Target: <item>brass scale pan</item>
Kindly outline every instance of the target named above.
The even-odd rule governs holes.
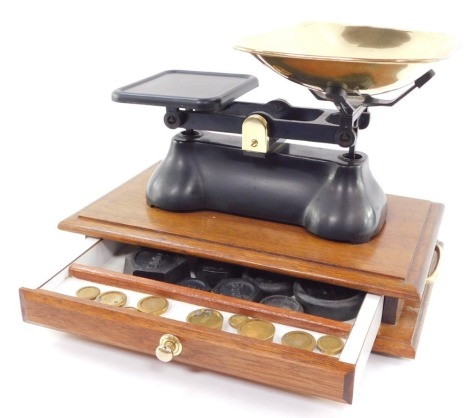
[[[290,80],[322,94],[329,85],[339,85],[345,89],[348,95],[377,94],[385,93],[406,86],[430,69],[432,64],[449,56],[455,48],[457,43],[454,37],[445,34],[391,29],[366,26],[350,26],[330,23],[308,22],[284,29],[245,38],[234,48],[250,53],[271,69]]]

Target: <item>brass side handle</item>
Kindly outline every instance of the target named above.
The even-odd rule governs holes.
[[[172,361],[174,357],[179,355],[182,351],[182,345],[180,340],[175,336],[171,334],[164,334],[160,339],[159,344],[155,352],[156,356],[160,361],[164,362],[168,362]]]
[[[438,241],[437,241],[435,249],[437,259],[436,260],[434,267],[430,272],[427,278],[426,283],[431,284],[435,282],[439,275],[439,273],[443,252],[443,248],[444,246],[442,242]]]

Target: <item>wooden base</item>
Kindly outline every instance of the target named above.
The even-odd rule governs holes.
[[[389,210],[386,224],[380,234],[368,243],[355,245],[330,241],[316,237],[301,227],[208,211],[177,213],[148,207],[145,202],[145,190],[148,179],[156,167],[152,167],[99,200],[59,224],[60,229],[91,236],[187,254],[285,274],[349,287],[387,296],[416,301],[421,299],[434,250],[443,209],[442,205],[426,201],[396,196],[388,196]]]
[[[151,167],[128,182],[59,224],[59,228],[89,236],[176,252],[284,274],[358,289],[377,294],[399,299],[400,303],[394,306],[402,311],[390,312],[397,320],[395,324],[383,324],[374,347],[374,351],[395,356],[415,357],[421,327],[430,293],[430,288],[425,291],[426,280],[432,260],[443,210],[443,205],[426,201],[396,196],[388,196],[389,210],[386,224],[381,233],[368,243],[355,245],[328,241],[317,237],[300,227],[207,211],[183,213],[170,212],[148,207],[145,201],[145,191],[148,180],[156,167]]]
[[[101,239],[80,257],[38,289],[20,289],[23,320],[125,348],[154,355],[162,334],[174,333],[182,343],[184,349],[175,361],[198,366],[305,394],[351,403],[357,379],[364,367],[371,349],[378,353],[411,358],[415,356],[432,286],[426,279],[435,262],[435,247],[443,206],[432,202],[388,195],[389,211],[386,224],[381,233],[368,243],[355,245],[329,241],[316,237],[301,227],[207,211],[184,213],[174,213],[148,207],[145,201],[146,183],[156,167],[152,167],[59,224],[62,229]],[[357,318],[352,324],[237,299],[225,296],[124,274],[122,265],[118,270],[109,267],[120,257],[119,251],[132,251],[136,246],[142,246],[284,274],[293,277],[314,280],[363,290],[367,293]],[[63,293],[56,287],[57,283],[70,283],[75,280],[150,295],[159,295],[169,299],[171,305],[188,304],[220,310],[227,315],[239,313],[272,321],[279,330],[302,329],[312,333],[335,335],[345,340],[345,348],[338,357],[332,358],[318,352],[307,352],[280,344],[280,334],[275,342],[259,341],[232,333],[226,327],[223,331],[206,329],[185,322],[186,316],[179,318],[155,316],[77,298],[74,293]]]

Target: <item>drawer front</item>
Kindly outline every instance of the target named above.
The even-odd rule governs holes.
[[[351,402],[355,367],[332,358],[272,344],[218,331],[207,329],[202,330],[198,327],[164,318],[155,319],[143,314],[131,312],[123,312],[117,308],[98,306],[92,302],[77,301],[70,297],[57,295],[47,291],[22,289],[21,293],[24,321],[49,327],[120,347],[154,355],[161,336],[169,332],[179,338],[183,347],[182,352],[174,361],[180,362],[268,384],[308,395],[316,395],[340,401]]]
[[[318,396],[351,404],[358,377],[364,366],[379,328],[383,298],[368,294],[353,327],[301,313],[286,313],[282,310],[212,294],[207,295],[200,291],[131,276],[97,267],[113,256],[113,248],[118,248],[116,243],[99,242],[76,261],[81,263],[86,262],[88,267],[70,265],[38,290],[20,289],[20,295],[24,321],[49,327],[98,341],[155,356],[162,335],[171,334],[178,338],[182,346],[181,354],[174,357],[174,361],[223,373],[270,385],[310,396]],[[278,324],[320,332],[347,335],[345,347],[339,358],[289,347],[273,342],[262,341],[228,332],[209,329],[164,316],[154,316],[137,311],[106,305],[93,301],[85,300],[60,292],[60,283],[68,281],[71,275],[92,283],[167,297],[171,303],[188,303],[221,310],[229,313],[244,313],[270,320]]]

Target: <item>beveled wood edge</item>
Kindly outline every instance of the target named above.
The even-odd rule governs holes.
[[[422,229],[419,241],[415,252],[408,276],[405,281],[405,283],[414,287],[415,287],[421,298],[424,291],[431,263],[434,256],[436,246],[438,241],[438,234],[444,211],[444,206],[443,204],[431,202],[431,203],[425,223]]]
[[[165,297],[210,308],[253,316],[280,323],[325,334],[331,334],[347,338],[352,328],[351,324],[304,313],[291,311],[257,303],[233,298],[227,296],[153,280],[116,272],[97,267],[92,267],[81,264],[74,263],[69,266],[70,276],[93,282]]]
[[[427,310],[429,304],[433,286],[433,283],[427,283],[425,288],[421,302],[418,307],[415,303],[405,301],[400,317],[408,315],[409,318],[413,317],[413,329],[408,329],[408,332],[403,332],[404,323],[399,321],[396,325],[386,324],[381,324],[381,329],[385,331],[382,335],[379,331],[372,350],[374,353],[406,358],[413,359],[416,357],[419,341]]]
[[[422,301],[419,312],[417,318],[412,340],[412,345],[414,352],[414,359],[416,356],[419,342],[425,318],[429,304],[433,287],[433,282],[428,282],[430,283],[426,283],[423,294]]]
[[[23,320],[28,323],[36,324],[123,348],[153,355],[158,341],[161,335],[171,330],[174,334],[188,336],[183,338],[184,349],[182,354],[174,359],[174,361],[195,366],[281,388],[308,396],[316,396],[352,404],[355,366],[321,354],[309,352],[220,331],[207,329],[202,333],[197,326],[161,317],[155,317],[143,313],[125,311],[119,308],[55,293],[48,290],[19,288]],[[257,357],[265,363],[270,363],[272,367],[254,370],[254,361]],[[285,375],[278,370],[281,365],[293,378],[286,380]],[[216,361],[219,355],[228,355],[231,361]],[[305,386],[305,382],[314,383],[314,389]],[[206,355],[208,345],[211,347],[211,356]],[[246,360],[251,361],[253,367],[246,367]],[[319,381],[315,384],[309,377],[314,377]],[[100,332],[99,328],[106,328],[107,332]]]
[[[277,265],[272,265],[272,255],[259,251],[255,252],[232,247],[223,244],[204,241],[204,248],[201,250],[201,240],[188,237],[178,236],[156,231],[149,238],[148,231],[114,224],[100,222],[78,215],[73,215],[59,223],[59,229],[94,237],[117,241],[132,245],[141,246],[209,259],[241,265],[246,267],[275,272],[295,277],[308,279],[356,289],[375,294],[416,301],[420,301],[420,295],[415,287],[398,281],[393,277],[364,272],[357,272],[361,280],[351,282],[344,275],[344,269],[326,264],[313,262],[306,268],[300,266],[297,259],[281,256],[276,256]],[[221,257],[220,253],[224,253],[225,257]]]

